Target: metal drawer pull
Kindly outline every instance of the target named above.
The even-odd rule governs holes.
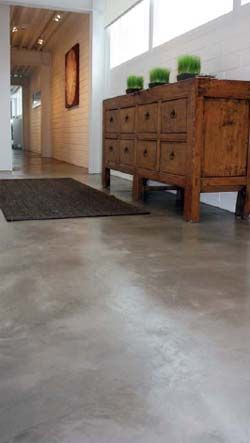
[[[172,151],[169,156],[170,160],[174,160],[175,156],[175,155],[174,151]]]
[[[109,146],[109,151],[112,152],[113,152],[113,146]]]
[[[148,120],[149,120],[150,116],[150,113],[148,112],[147,111],[144,115],[145,119]]]
[[[113,123],[114,120],[115,119],[111,116],[109,120],[111,124],[112,123]]]
[[[127,146],[124,148],[124,152],[127,153],[128,153],[129,150]]]
[[[170,118],[173,119],[174,119],[178,116],[177,115],[175,110],[172,110],[170,114]]]
[[[145,156],[143,157],[147,157],[148,153],[147,149],[144,149],[143,155]]]
[[[128,122],[129,120],[129,115],[126,115],[125,118],[125,122]]]

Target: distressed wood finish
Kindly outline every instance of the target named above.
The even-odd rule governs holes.
[[[196,78],[147,90],[135,95],[115,97],[104,101],[103,110],[103,186],[110,186],[110,168],[133,175],[133,196],[135,200],[143,199],[144,192],[150,188],[146,184],[147,180],[156,180],[179,190],[184,197],[184,218],[188,221],[198,222],[200,218],[200,192],[239,192],[237,215],[248,217],[250,213],[250,149],[249,145],[250,101],[250,82]]]

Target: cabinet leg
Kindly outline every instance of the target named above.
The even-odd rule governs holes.
[[[249,218],[250,214],[250,187],[246,187],[239,191],[238,194],[236,206],[236,213],[235,211],[236,217],[246,218]]]
[[[200,191],[199,187],[191,187],[187,186],[185,189],[184,194],[184,218],[186,221],[195,222],[199,222],[200,220]]]
[[[138,201],[143,200],[144,198],[144,179],[141,177],[137,175],[134,175],[133,178],[133,200]]]
[[[106,188],[110,187],[110,169],[108,168],[104,168],[102,174],[102,184],[104,188]]]
[[[184,206],[184,190],[183,188],[179,188],[177,191],[177,195],[176,199],[177,205]]]

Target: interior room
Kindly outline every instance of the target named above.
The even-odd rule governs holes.
[[[0,0],[0,387],[0,443],[250,443],[249,417],[250,405],[249,371],[250,363],[250,237],[249,233],[250,203],[250,0],[174,0]]]

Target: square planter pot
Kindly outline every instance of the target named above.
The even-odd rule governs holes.
[[[163,85],[168,84],[168,82],[152,82],[150,83],[149,84],[149,88],[153,88],[158,86],[162,86]]]
[[[129,88],[127,89],[126,90],[126,94],[134,94],[139,92],[142,91],[142,88]]]

